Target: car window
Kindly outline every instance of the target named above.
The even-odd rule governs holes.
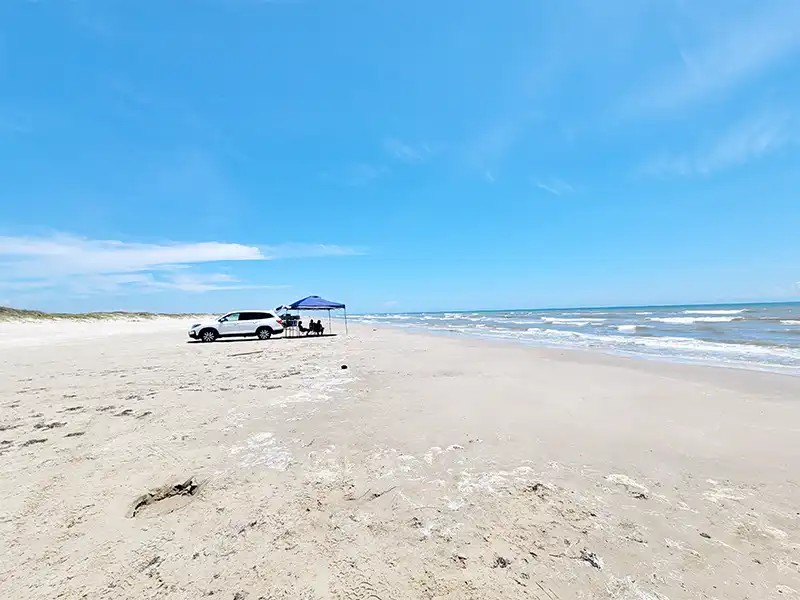
[[[240,314],[238,313],[231,313],[233,314],[226,315],[225,319],[230,322],[231,321],[236,321],[240,320]]]
[[[258,317],[258,313],[244,312],[246,313],[241,313],[240,318],[239,316],[239,321],[245,321],[256,320]]]
[[[272,315],[268,313],[247,313],[253,316],[250,317],[254,320],[269,319],[273,318],[272,317]]]

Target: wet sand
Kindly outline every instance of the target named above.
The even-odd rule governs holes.
[[[187,343],[184,321],[162,320],[156,324],[116,323],[3,324],[0,328],[0,545],[0,596],[11,598],[160,598],[285,599],[514,598],[562,599],[791,598],[800,595],[800,379],[772,374],[650,362],[591,353],[539,349],[357,326],[346,336],[313,339]]]

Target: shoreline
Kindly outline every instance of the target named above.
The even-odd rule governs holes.
[[[102,337],[62,337],[54,330],[38,344],[0,346],[0,357],[11,375],[0,382],[3,410],[0,414],[0,541],[7,550],[0,564],[0,580],[10,596],[81,598],[199,597],[244,598],[519,598],[590,597],[618,600],[700,597],[741,598],[793,597],[800,588],[796,551],[800,544],[800,486],[794,465],[800,453],[800,379],[771,373],[631,359],[590,351],[530,347],[354,324],[348,336],[313,338],[293,345],[279,340],[189,344],[183,318],[152,329],[117,328]]]
[[[757,393],[765,386],[779,390],[779,394],[796,394],[800,399],[800,378],[794,374],[755,369],[740,368],[736,366],[686,362],[636,355],[626,355],[590,348],[567,348],[522,344],[513,341],[428,331],[420,329],[405,329],[384,325],[375,325],[375,330],[385,328],[401,335],[440,338],[478,350],[487,347],[499,350],[517,349],[527,353],[531,359],[569,364],[579,367],[596,367],[627,370],[651,376],[695,383],[717,385]],[[357,328],[366,327],[362,324],[356,323]],[[797,430],[800,434],[800,422]]]
[[[659,354],[649,354],[642,352],[631,351],[600,344],[590,347],[552,343],[542,340],[534,340],[469,333],[455,329],[449,330],[429,328],[422,326],[395,324],[397,323],[362,322],[355,318],[347,322],[360,326],[386,328],[402,332],[417,333],[467,340],[479,340],[490,343],[509,344],[527,348],[584,352],[651,362],[740,370],[741,371],[768,373],[793,377],[800,377],[800,366],[796,366],[750,362],[726,362],[721,360],[705,359],[683,356]]]

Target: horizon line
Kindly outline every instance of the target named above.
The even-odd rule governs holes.
[[[427,310],[379,312],[372,311],[368,313],[351,313],[351,316],[361,316],[365,314],[385,315],[392,314],[403,314],[407,315],[420,314],[463,313],[469,312],[480,313],[503,312],[525,312],[572,310],[620,310],[625,309],[703,307],[728,307],[747,306],[800,304],[800,300],[791,300],[787,301],[730,302],[711,303],[707,302],[674,304],[610,305],[588,306],[571,306],[532,308],[525,308],[461,309]]]

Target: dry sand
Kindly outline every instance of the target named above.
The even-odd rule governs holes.
[[[32,333],[26,324],[3,325],[0,332],[0,545],[0,597],[5,598],[313,599],[490,598],[737,599],[794,598],[800,594],[800,379],[761,373],[646,362],[589,353],[534,349],[356,326],[348,337],[187,344],[184,321],[149,323],[46,323]]]

